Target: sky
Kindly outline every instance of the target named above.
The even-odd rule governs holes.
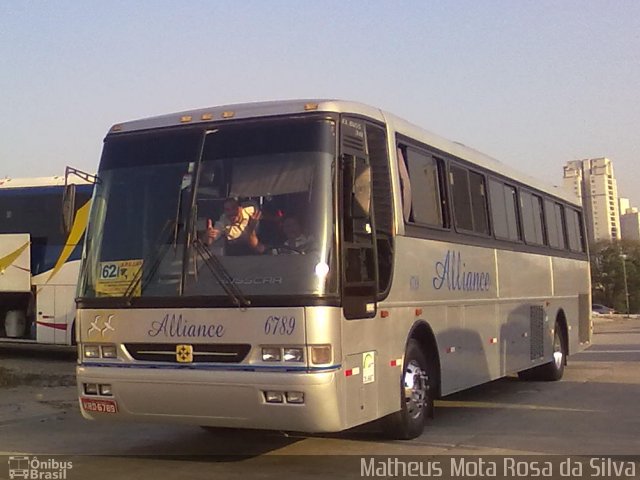
[[[299,98],[333,98],[355,100],[387,110],[443,137],[464,143],[530,175],[561,186],[563,166],[569,160],[607,156],[613,163],[620,195],[640,207],[640,2],[635,0],[405,0],[269,0],[109,1],[5,0],[0,2],[0,178],[63,175],[65,165],[96,172],[105,133],[113,124],[144,117],[232,103]]]

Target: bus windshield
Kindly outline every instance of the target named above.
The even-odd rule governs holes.
[[[324,119],[236,123],[205,130],[201,127],[116,135],[106,139],[87,236],[86,256],[81,278],[80,298],[111,297],[209,297],[223,300],[236,294],[255,300],[264,297],[324,296],[335,292],[335,241],[333,213],[333,179],[335,171],[335,123]]]
[[[52,269],[58,259],[66,241],[60,223],[63,186],[48,185],[44,186],[17,188],[9,188],[0,190],[0,235],[7,234],[26,233],[30,234],[31,268],[31,274],[37,275]],[[77,191],[77,204],[81,206],[90,199],[92,186],[88,185],[80,185]],[[80,249],[73,251],[72,259],[78,260],[80,256]]]

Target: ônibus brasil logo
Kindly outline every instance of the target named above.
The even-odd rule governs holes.
[[[67,480],[67,471],[73,468],[72,461],[62,461],[51,458],[43,459],[38,459],[38,457],[20,456],[10,456],[8,460],[9,472],[9,477],[11,480],[15,479],[42,480]]]

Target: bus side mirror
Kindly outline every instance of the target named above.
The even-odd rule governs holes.
[[[68,236],[71,230],[75,218],[76,188],[75,183],[66,185],[63,193],[62,208],[62,226],[64,234]]]

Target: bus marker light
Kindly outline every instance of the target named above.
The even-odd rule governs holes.
[[[423,312],[424,311],[420,308],[416,308],[415,311],[415,315],[417,316],[421,316]]]
[[[213,114],[211,113],[203,113],[201,116],[201,120],[212,120],[213,118]]]
[[[498,343],[498,339],[496,337],[492,337],[490,340],[491,345],[492,344],[496,344]]]
[[[119,124],[117,124],[112,126],[111,131],[114,132],[122,131],[123,130],[123,126]]]
[[[319,104],[317,103],[306,103],[304,106],[304,110],[309,111],[313,110],[317,110],[319,108]]]
[[[381,318],[385,318],[389,317],[390,314],[389,311],[385,310],[381,310],[380,315],[381,313]]]
[[[401,366],[402,364],[402,358],[398,359],[394,359],[390,361],[390,366],[392,367]]]
[[[287,403],[299,404],[303,404],[304,402],[304,393],[302,392],[286,392],[286,399]]]
[[[345,376],[349,377],[351,376],[355,376],[360,374],[360,368],[358,367],[353,367],[355,368],[345,370]]]
[[[187,123],[192,121],[192,116],[190,115],[184,115],[180,117],[180,122],[183,123]]]
[[[454,347],[448,347],[446,351],[448,352],[446,353],[455,353],[456,349],[456,347],[452,346]]]
[[[222,118],[226,119],[230,118],[232,118],[235,116],[235,112],[231,111],[226,111],[222,113]]]
[[[267,403],[283,403],[284,399],[283,393],[281,392],[269,391],[265,391],[264,393],[265,399]]]

